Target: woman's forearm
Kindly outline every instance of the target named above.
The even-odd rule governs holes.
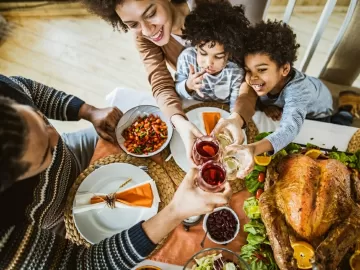
[[[155,216],[142,224],[143,229],[151,241],[155,244],[159,242],[168,234],[180,224],[184,218],[178,216],[174,210],[171,204],[167,206]]]

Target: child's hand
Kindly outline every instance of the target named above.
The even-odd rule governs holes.
[[[282,116],[282,109],[276,106],[267,106],[262,108],[265,114],[273,120],[276,121],[280,121]]]
[[[189,90],[196,91],[196,92],[199,96],[203,98],[204,96],[204,95],[201,91],[201,89],[205,86],[202,84],[203,78],[203,76],[205,72],[205,70],[203,69],[199,72],[195,72],[194,66],[190,64],[189,68],[190,72],[190,74],[186,82],[186,86],[187,90]]]

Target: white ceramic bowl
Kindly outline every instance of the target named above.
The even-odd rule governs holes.
[[[217,244],[222,245],[227,244],[231,242],[235,239],[239,232],[240,228],[240,221],[236,213],[229,207],[225,207],[227,206],[223,207],[219,207],[215,209],[214,210],[212,213],[206,214],[203,220],[203,229],[206,233],[207,229],[207,227],[206,225],[209,215],[215,212],[225,209],[230,211],[234,216],[238,223],[234,236],[229,240],[222,242],[217,241],[212,238],[209,232],[207,235],[207,239],[208,238],[213,242]]]
[[[139,105],[127,111],[120,120],[117,126],[116,131],[116,135],[119,146],[128,154],[132,156],[139,157],[150,157],[155,155],[159,153],[169,145],[173,132],[173,128],[170,122],[160,110],[158,107],[150,105]],[[163,145],[157,150],[153,152],[146,154],[137,154],[128,152],[124,144],[125,140],[122,135],[123,131],[133,123],[139,116],[142,117],[146,116],[152,114],[160,117],[160,119],[166,123],[167,127],[168,135],[167,139]]]

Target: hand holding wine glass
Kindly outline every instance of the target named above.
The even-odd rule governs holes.
[[[239,145],[243,144],[244,140],[245,140],[244,135],[242,128],[244,124],[243,120],[239,114],[234,112],[226,119],[221,118],[215,127],[212,133],[215,137],[217,137],[221,134],[225,134],[232,142],[232,144],[239,144]]]

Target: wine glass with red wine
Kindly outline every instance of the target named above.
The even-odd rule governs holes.
[[[220,146],[218,141],[215,137],[209,136],[202,136],[196,140],[194,144],[192,153],[193,159],[196,165],[200,165],[210,160],[217,161],[219,161],[221,157],[220,156]]]
[[[205,191],[212,192],[218,192],[224,189],[224,187],[226,180],[226,170],[222,164],[218,162],[210,160],[203,164],[199,171],[199,174],[197,180],[198,186]]]

